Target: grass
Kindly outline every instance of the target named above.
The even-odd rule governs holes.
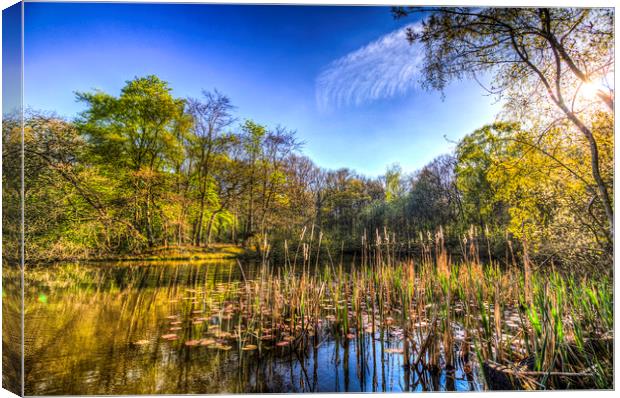
[[[271,258],[269,245],[265,241],[256,270],[231,260],[218,272],[221,260],[200,268],[188,267],[188,273],[179,273],[179,268],[152,264],[153,273],[146,273],[143,266],[123,266],[113,273],[111,267],[93,268],[72,264],[48,272],[46,267],[28,268],[27,285],[29,297],[39,297],[42,291],[54,302],[54,290],[73,291],[76,303],[94,292],[111,291],[128,308],[124,294],[132,290],[149,291],[145,286],[156,281],[165,281],[166,288],[158,294],[163,305],[155,312],[153,306],[136,299],[136,311],[131,311],[131,323],[156,318],[159,334],[148,339],[182,350],[213,350],[220,359],[232,353],[244,364],[265,363],[276,355],[278,362],[295,360],[302,367],[326,341],[344,347],[355,346],[359,366],[372,362],[381,366],[397,355],[405,367],[405,385],[414,386],[442,375],[486,381],[487,388],[518,389],[613,388],[613,281],[603,274],[584,276],[556,272],[553,267],[534,267],[526,272],[516,253],[509,265],[480,261],[475,235],[463,239],[464,254],[455,259],[446,252],[442,231],[420,240],[422,256],[406,258],[395,251],[396,240],[385,231],[363,241],[364,252],[350,262],[330,252],[319,234],[311,230],[302,232],[294,245],[286,241],[284,261],[275,263]],[[239,253],[238,248],[218,244],[214,250]],[[145,344],[145,335],[129,342],[137,346]],[[184,248],[191,256],[202,249]],[[122,330],[128,327],[126,323],[118,323]],[[41,290],[35,286],[44,286],[52,290]],[[31,322],[30,331],[38,322]],[[321,361],[334,360],[324,356]]]
[[[403,365],[415,372],[452,372],[457,366],[469,374],[477,369],[482,372],[489,388],[534,389],[563,388],[611,388],[613,384],[613,306],[612,283],[607,277],[579,278],[549,270],[524,270],[522,264],[503,267],[496,263],[481,264],[472,243],[469,247],[470,254],[459,261],[452,261],[444,248],[443,235],[440,230],[423,249],[423,257],[418,260],[398,258],[393,248],[394,239],[386,233],[377,232],[373,243],[366,242],[361,266],[329,261],[321,267],[323,259],[332,257],[328,249],[320,250],[321,236],[304,230],[295,249],[291,251],[285,242],[285,265],[277,268],[269,260],[269,246],[265,243],[258,277],[247,280],[241,263],[242,281],[221,285],[214,294],[199,289],[190,293],[180,315],[194,326],[215,319],[220,327],[215,330],[204,328],[196,332],[220,349],[238,348],[241,358],[267,351],[305,353],[327,339],[358,341],[367,336],[381,344],[381,354],[403,355]],[[206,313],[208,317],[196,317],[196,313]]]

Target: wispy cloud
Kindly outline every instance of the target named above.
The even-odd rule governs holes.
[[[418,24],[412,24],[390,33],[343,57],[332,62],[321,72],[316,81],[316,94],[317,104],[320,110],[326,110],[349,105],[358,105],[380,99],[387,98],[406,93],[416,87],[419,76],[420,65],[422,60],[422,50],[419,44],[410,45],[406,38],[406,28],[418,29]]]

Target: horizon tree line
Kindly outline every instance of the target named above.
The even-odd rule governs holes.
[[[303,155],[301,142],[293,131],[281,126],[266,126],[255,120],[237,120],[232,100],[216,90],[203,92],[201,98],[175,98],[168,83],[153,75],[128,80],[118,96],[98,91],[75,93],[86,109],[73,120],[64,120],[51,113],[28,111],[25,118],[24,147],[27,257],[32,260],[96,255],[100,253],[134,253],[160,246],[187,245],[206,246],[214,242],[230,242],[254,247],[268,240],[294,240],[303,227],[318,228],[326,245],[359,251],[361,235],[389,229],[397,241],[420,242],[441,227],[450,235],[452,247],[459,247],[465,236],[486,242],[488,256],[498,258],[514,244],[544,263],[611,264],[613,248],[613,86],[597,85],[593,97],[583,96],[583,88],[613,74],[613,9],[592,9],[403,7],[392,9],[398,19],[417,12],[425,15],[420,29],[410,31],[407,39],[424,44],[423,87],[441,92],[451,81],[486,74],[493,78],[489,92],[504,102],[504,111],[496,122],[483,126],[460,140],[453,153],[441,155],[415,173],[405,175],[397,164],[388,166],[384,175],[373,179],[349,169],[325,170]],[[18,184],[21,141],[18,119],[6,116],[3,124],[4,198],[7,204],[19,202]],[[9,232],[19,224],[18,206],[3,206],[3,222]]]
[[[384,175],[373,179],[349,169],[325,170],[301,153],[302,143],[291,130],[278,126],[272,129],[251,120],[237,121],[231,100],[219,91],[204,92],[201,99],[174,99],[168,84],[153,75],[128,81],[118,97],[100,92],[75,94],[87,109],[71,122],[47,113],[30,111],[25,120],[25,189],[27,257],[34,260],[139,252],[161,246],[207,246],[217,241],[256,247],[266,240],[294,240],[304,226],[322,232],[325,245],[359,251],[361,235],[387,229],[402,242],[418,241],[442,227],[451,237],[454,246],[474,228],[489,245],[489,255],[500,257],[509,239],[529,242],[535,253],[580,261],[609,261],[612,243],[606,240],[603,208],[588,200],[585,142],[565,140],[568,130],[558,128],[540,141],[535,132],[524,130],[519,123],[498,122],[481,128],[460,140],[453,154],[443,154],[413,174],[404,174],[398,165],[388,166]],[[608,112],[597,113],[596,133],[603,149],[606,181],[613,182],[613,120]],[[8,119],[3,130],[5,165],[15,164],[19,156],[19,123]],[[5,167],[4,179],[17,177],[13,167]],[[5,198],[17,199],[18,193],[5,189]],[[4,213],[6,227],[17,216]]]

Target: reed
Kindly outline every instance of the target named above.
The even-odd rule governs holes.
[[[612,385],[613,298],[611,281],[606,277],[585,279],[560,274],[555,271],[510,265],[500,266],[497,262],[481,263],[474,229],[463,238],[464,256],[460,261],[452,261],[445,248],[443,230],[426,238],[417,261],[399,255],[394,236],[385,231],[375,231],[374,243],[370,243],[365,233],[362,239],[361,265],[348,265],[342,259],[334,265],[327,247],[321,248],[322,235],[311,227],[309,233],[302,231],[296,250],[292,254],[286,242],[284,267],[278,268],[268,259],[269,244],[264,241],[263,256],[255,279],[244,279],[237,285],[230,283],[220,296],[204,302],[203,307],[214,315],[210,320],[221,328],[219,335],[206,328],[202,339],[213,337],[220,348],[228,347],[226,331],[233,325],[237,349],[244,352],[257,350],[259,357],[267,351],[303,355],[319,346],[327,339],[335,339],[348,347],[348,341],[356,340],[360,351],[366,338],[381,343],[381,355],[403,355],[403,365],[415,375],[422,369],[434,374],[444,369],[451,374],[458,365],[467,375],[476,370],[483,373],[490,389],[499,375],[506,376],[514,388],[608,387]],[[364,360],[363,352],[358,352],[358,360]]]

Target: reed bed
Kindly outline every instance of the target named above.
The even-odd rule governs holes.
[[[435,374],[445,371],[450,377],[458,367],[469,377],[474,373],[481,374],[487,388],[495,389],[613,388],[613,305],[612,282],[608,277],[581,278],[544,269],[531,270],[531,264],[500,266],[497,262],[481,263],[475,238],[464,239],[465,255],[458,261],[452,261],[445,248],[441,230],[422,249],[422,256],[415,260],[398,255],[394,238],[386,231],[376,231],[372,240],[363,236],[361,263],[349,264],[342,260],[334,261],[328,249],[321,247],[322,235],[311,229],[303,231],[294,249],[284,242],[285,264],[277,267],[269,259],[270,245],[265,240],[261,252],[263,256],[256,278],[247,279],[241,262],[239,268],[243,279],[202,288],[190,289],[179,300],[178,312],[169,316],[169,328],[161,337],[187,347],[206,347],[225,351],[236,349],[240,359],[260,360],[266,354],[305,356],[328,339],[358,342],[369,338],[380,343],[381,355],[402,355],[406,370],[421,377],[426,373]]]

